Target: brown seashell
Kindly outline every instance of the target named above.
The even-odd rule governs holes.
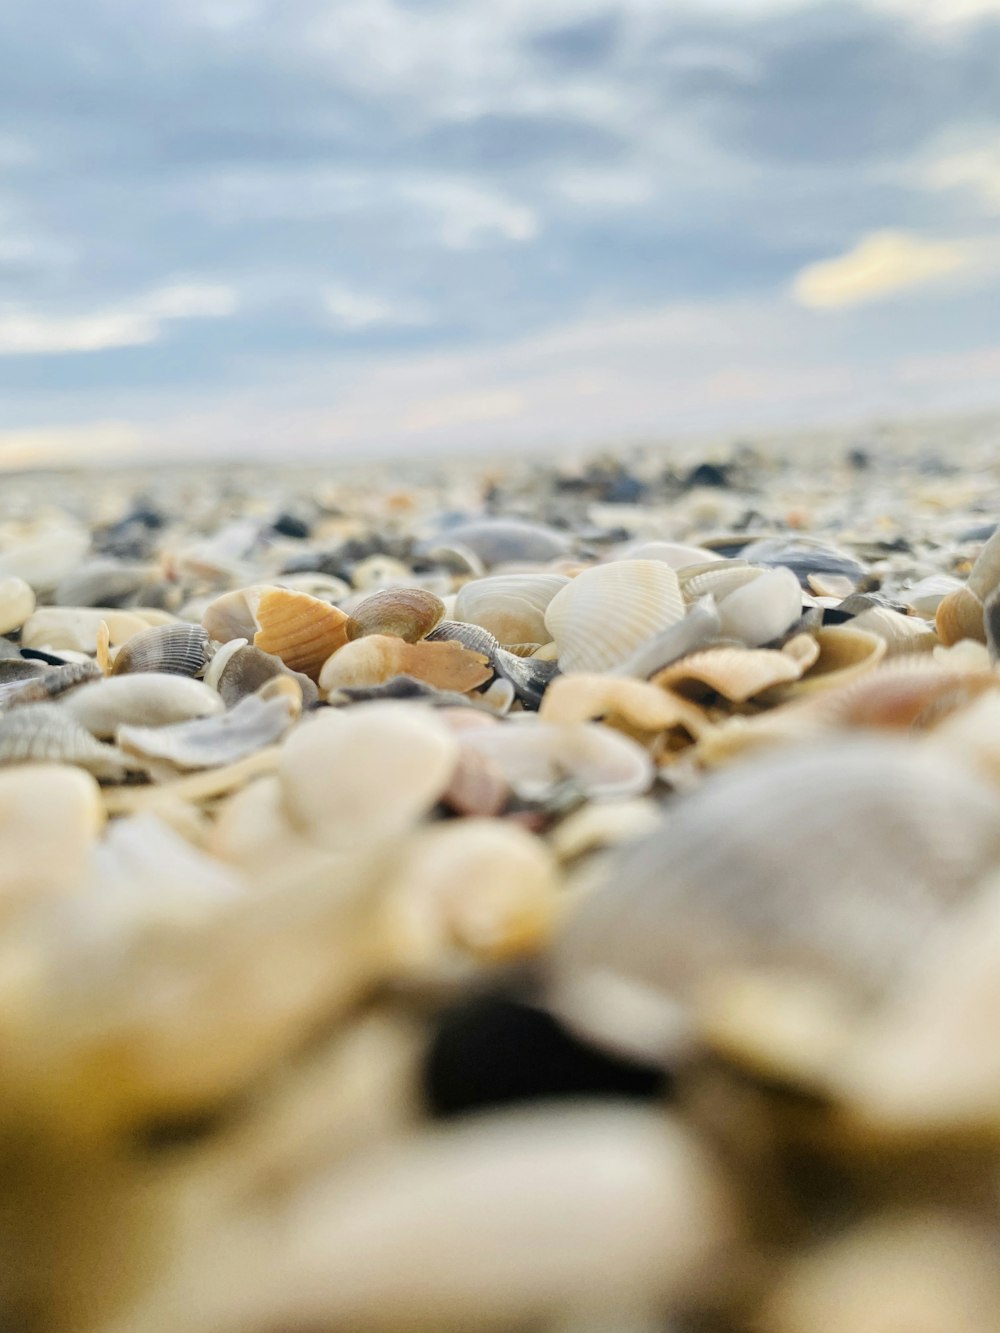
[[[663,689],[678,691],[689,697],[702,697],[710,690],[735,703],[741,703],[779,684],[798,681],[804,668],[794,655],[775,650],[721,646],[695,653],[667,667],[653,677],[653,683]]]
[[[123,644],[114,659],[110,672],[111,676],[140,671],[155,672],[193,677],[203,669],[209,657],[209,638],[204,629],[196,624],[176,623],[148,628],[135,635]]]
[[[821,628],[815,632],[815,639],[819,646],[820,651],[815,663],[802,678],[781,692],[781,697],[803,694],[836,687],[870,670],[878,664],[887,652],[886,640],[869,631],[857,629],[848,624]]]
[[[453,641],[410,644],[401,639],[383,635],[368,635],[343,647],[328,660],[319,675],[319,686],[326,695],[337,689],[380,684],[401,673],[444,690],[452,690],[463,693],[487,682],[494,673],[484,655],[474,652]]]
[[[367,597],[355,607],[345,627],[348,641],[374,634],[380,634],[398,637],[409,643],[414,643],[425,637],[445,615],[445,605],[438,596],[423,589],[408,587],[397,587],[379,590]]]
[[[941,643],[949,646],[966,638],[986,644],[983,601],[969,588],[965,587],[948,594],[939,603],[935,618],[935,626]]]
[[[266,588],[261,590],[256,609],[256,618],[259,628],[253,638],[254,646],[279,657],[287,666],[316,680],[324,663],[336,650],[347,642],[347,616],[343,611],[307,594],[279,588]]]

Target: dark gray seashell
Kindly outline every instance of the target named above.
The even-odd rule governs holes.
[[[112,675],[141,671],[149,671],[193,677],[203,670],[210,656],[209,636],[201,625],[184,623],[152,627],[137,634],[124,643],[115,658],[111,671]]]
[[[228,659],[220,674],[216,687],[226,706],[231,707],[243,699],[253,694],[269,680],[277,676],[289,676],[297,682],[301,689],[303,707],[313,707],[319,700],[319,692],[314,682],[302,673],[291,670],[276,656],[251,645],[246,645],[237,649]]]
[[[782,566],[792,570],[804,588],[808,588],[808,575],[814,574],[843,576],[858,584],[865,578],[866,572],[863,566],[851,556],[833,547],[801,538],[776,537],[757,540],[744,547],[739,555],[750,564],[772,567]]]
[[[50,667],[39,664],[23,662],[24,674],[21,678],[0,673],[0,710],[6,710],[23,705],[52,699],[84,683],[102,678],[102,673],[95,661],[85,661],[77,663],[68,663],[64,666]]]

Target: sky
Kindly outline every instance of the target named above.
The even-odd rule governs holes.
[[[355,0],[5,0],[0,10],[0,466],[191,457],[347,457],[602,445],[704,431],[766,430],[885,415],[1000,407],[1000,0]]]

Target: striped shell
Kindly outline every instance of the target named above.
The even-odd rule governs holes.
[[[640,645],[684,616],[684,604],[675,572],[661,561],[616,561],[583,571],[553,597],[546,611],[545,624],[558,649],[561,671],[609,671],[626,661]]]
[[[264,588],[260,593],[255,612],[258,629],[253,639],[254,646],[279,657],[287,666],[316,680],[325,661],[340,647],[347,642],[347,616],[343,611],[307,594],[280,588]]]
[[[209,657],[209,638],[203,627],[193,624],[177,623],[151,627],[133,636],[124,643],[114,659],[111,669],[112,676],[137,672],[156,672],[182,676],[195,676],[203,669]]]

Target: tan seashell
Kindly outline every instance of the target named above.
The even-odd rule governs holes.
[[[872,633],[885,640],[887,657],[931,651],[938,643],[938,638],[934,630],[927,622],[916,616],[904,615],[887,607],[875,606],[852,618],[849,624],[852,628]]]
[[[265,588],[260,591],[255,613],[259,628],[253,638],[253,645],[277,656],[290,668],[316,680],[325,660],[347,641],[347,615],[337,608],[305,594],[278,588]]]
[[[685,609],[675,572],[660,561],[619,561],[586,569],[555,595],[546,610],[545,625],[558,647],[560,668],[564,671],[607,671],[623,663],[644,641],[683,618]]]
[[[657,673],[652,683],[664,690],[678,691],[688,697],[700,698],[713,691],[733,703],[742,703],[779,684],[798,681],[804,666],[792,654],[770,649],[755,649],[720,646],[692,654]]]
[[[445,792],[458,759],[458,742],[426,706],[401,702],[379,702],[355,705],[346,710],[326,710],[301,723],[282,746],[280,772],[286,811],[294,825],[318,844],[334,849],[359,845],[377,847],[385,845],[423,817]]]
[[[31,616],[35,608],[35,594],[28,583],[14,574],[0,578],[0,636],[20,628]]]
[[[487,682],[494,673],[484,655],[470,651],[455,641],[410,644],[399,638],[372,634],[346,645],[329,658],[319,675],[320,689],[328,695],[337,689],[363,687],[383,683],[398,675],[406,675],[442,690],[452,690],[463,693]]]
[[[102,620],[98,628],[95,640],[95,660],[103,675],[108,676],[112,673],[113,661],[110,649],[111,634],[107,622]]]
[[[501,726],[467,732],[461,742],[498,762],[515,794],[527,801],[548,801],[563,785],[578,789],[595,801],[643,794],[652,784],[655,771],[647,751],[630,739],[598,723],[558,723],[535,720],[524,723],[513,720]]]
[[[149,628],[149,622],[136,611],[121,611],[109,608],[42,607],[35,611],[22,627],[21,641],[25,647],[46,648],[57,652],[68,650],[96,655],[99,629],[102,623],[107,624],[111,646],[120,645]]]
[[[807,574],[806,579],[812,593],[819,597],[830,597],[840,599],[844,599],[854,593],[856,585],[855,580],[847,576],[821,572]]]
[[[285,813],[282,785],[276,775],[264,775],[236,790],[220,804],[207,843],[207,850],[213,855],[236,866],[247,868],[259,867],[272,857],[282,855],[289,844],[300,836]]]
[[[492,758],[471,748],[462,748],[447,788],[442,793],[440,802],[456,813],[467,816],[497,816],[506,807],[510,794],[510,789],[502,769]]]
[[[509,959],[537,952],[548,941],[556,916],[559,884],[553,855],[539,839],[515,825],[494,819],[472,817],[430,826],[413,834],[400,850],[401,869],[388,889],[387,908],[404,967],[431,970],[455,948],[487,960]]]
[[[966,638],[981,643],[986,643],[986,634],[983,619],[983,604],[980,598],[967,586],[945,596],[939,603],[935,617],[935,625],[940,642],[948,647]]]
[[[0,771],[0,916],[23,900],[71,892],[81,885],[85,861],[105,821],[100,790],[94,778],[79,768],[68,765],[38,763],[15,771]]]
[[[539,716],[548,722],[567,723],[601,720],[629,735],[645,734],[651,736],[670,728],[684,727],[693,735],[698,735],[704,726],[701,712],[686,700],[654,684],[622,677],[578,673],[556,678],[548,688],[539,709]]]
[[[75,690],[65,698],[60,707],[98,739],[111,739],[121,724],[157,727],[184,722],[222,712],[224,705],[218,694],[200,681],[179,676],[157,673],[136,673],[94,681]]]
[[[816,662],[801,679],[788,686],[783,696],[793,696],[836,687],[874,668],[887,653],[886,640],[873,633],[846,624],[821,628],[814,632],[820,651]]]
[[[39,703],[10,711],[0,717],[0,765],[36,762],[73,764],[85,769],[99,778],[121,780],[129,770],[135,770],[138,766],[118,749],[98,741],[57,704]]]
[[[720,630],[723,636],[737,639],[753,649],[780,638],[799,620],[802,612],[802,595],[798,579],[791,570],[780,567],[763,572],[750,582],[724,595],[717,593]]]
[[[981,602],[985,602],[990,595],[1000,586],[1000,527],[998,527],[987,541],[970,570],[967,581],[967,587]]]
[[[565,576],[540,572],[528,574],[500,574],[464,583],[456,596],[452,619],[476,624],[493,634],[501,644],[513,651],[512,645],[547,642],[550,636],[545,623],[545,612],[552,599],[569,581]]]
[[[549,842],[556,856],[563,862],[574,860],[591,852],[635,840],[648,834],[660,823],[661,811],[655,801],[646,796],[636,799],[596,805],[586,805],[573,812],[560,822],[549,836]]]
[[[372,634],[396,636],[412,644],[425,637],[445,615],[445,605],[438,596],[419,588],[400,587],[380,590],[368,596],[354,608],[345,628],[348,640],[353,640]]]

